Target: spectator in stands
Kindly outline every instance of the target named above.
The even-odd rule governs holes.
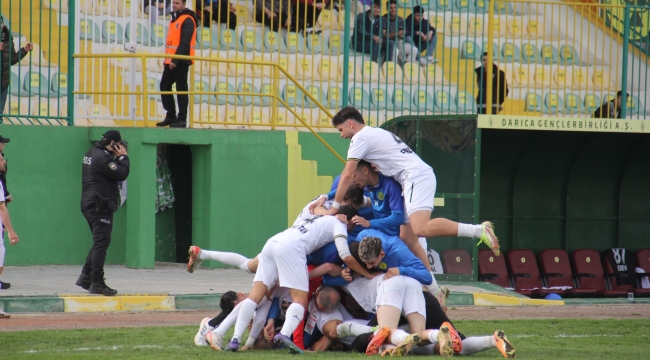
[[[143,0],[143,10],[145,14],[149,15],[151,25],[155,24],[158,20],[158,16],[166,15],[171,13],[172,8],[171,4],[173,0]]]
[[[297,25],[301,25],[299,22],[303,22],[301,29],[302,28],[312,28],[316,22],[322,10],[328,5],[329,1],[324,1],[316,2],[319,0],[292,0],[292,13],[294,17],[293,20]]]
[[[195,12],[190,9],[186,8],[186,0],[173,0],[173,11],[166,42],[166,54],[184,55],[195,56],[196,44],[196,30],[199,19]],[[164,62],[164,68],[161,80],[160,87],[160,91],[171,91],[173,83],[176,83],[176,91],[188,91],[188,81],[187,77],[190,65],[194,64],[194,60],[186,60],[166,58]],[[161,127],[165,126],[186,128],[187,112],[189,100],[189,96],[185,94],[177,94],[178,102],[178,117],[176,113],[174,98],[173,94],[161,94],[163,107],[166,111],[166,116],[164,120],[155,125]]]
[[[488,53],[484,52],[482,55],[482,66],[475,69],[479,91],[476,99],[479,114],[487,114],[487,92],[488,86],[492,86],[492,114],[496,114],[503,110],[502,104],[503,104],[509,92],[506,80],[505,73],[494,64],[492,64],[492,80],[487,80]]]
[[[424,66],[429,63],[434,63],[438,61],[433,56],[436,49],[437,40],[436,29],[430,25],[428,21],[423,17],[424,10],[419,4],[413,8],[412,14],[407,17],[405,21],[405,42],[412,45],[416,49],[415,53],[416,59],[420,61],[421,65]],[[421,58],[420,53],[426,50],[426,57]]]
[[[237,21],[236,8],[227,0],[204,0],[204,5],[202,9],[202,22],[204,27],[210,27],[213,20],[218,24],[226,24],[229,29],[235,30],[237,25]]]
[[[622,111],[621,111],[623,103],[622,100],[623,91],[617,91],[616,98],[602,104],[593,114],[593,118],[599,118],[622,119]],[[626,96],[629,97],[629,94],[626,93]]]
[[[412,44],[404,41],[405,37],[405,26],[404,19],[398,16],[397,15],[397,0],[390,0],[386,3],[389,10],[388,14],[382,16],[382,27],[383,35],[387,37],[390,40],[394,41],[402,55],[400,55],[402,62],[411,62],[415,60],[414,57],[416,49]]]
[[[381,5],[380,0],[374,0],[373,4],[371,9],[363,13],[357,15],[354,34],[351,40],[352,46],[355,51],[360,53],[371,54],[371,60],[379,63],[381,53],[384,53],[385,60],[392,61],[395,48],[395,42],[382,35],[381,12]]]
[[[24,47],[17,51],[13,42],[10,29],[5,25],[2,17],[0,17],[1,34],[0,53],[1,54],[0,63],[0,114],[3,114],[7,99],[10,82],[10,69],[11,65],[14,65],[27,55],[34,48],[31,42],[26,43]],[[2,121],[0,118],[0,124]]]
[[[291,31],[295,31],[297,29],[293,27],[291,10],[289,4],[289,0],[253,0],[255,8],[255,21],[269,27],[273,31],[278,32],[281,26],[283,26]]]

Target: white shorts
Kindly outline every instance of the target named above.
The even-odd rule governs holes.
[[[435,175],[432,169],[428,169],[428,170],[406,181],[403,186],[404,205],[406,218],[405,219],[405,223],[409,223],[408,217],[415,212],[425,210],[432,212],[437,183]]]
[[[300,242],[289,239],[285,233],[281,233],[270,239],[265,245],[259,257],[258,271],[255,275],[254,282],[263,282],[269,289],[277,283],[282,287],[308,292],[309,288],[309,282],[305,251],[303,246]]]
[[[386,305],[395,307],[399,309],[405,317],[412,313],[418,313],[426,318],[426,307],[421,284],[413,278],[402,276],[398,276],[382,281],[377,290],[377,297],[376,304],[377,308],[382,305]]]
[[[0,267],[2,267],[4,266],[5,254],[6,251],[4,245],[4,235],[1,231],[0,234]],[[1,229],[1,224],[0,227]]]

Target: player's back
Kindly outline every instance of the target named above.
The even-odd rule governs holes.
[[[309,211],[309,207],[314,203],[321,197],[319,196],[314,199],[307,204],[302,210],[294,222],[292,226],[294,226],[298,225],[302,222],[313,216]],[[333,200],[327,200],[323,205],[326,209],[330,209],[333,202]]]
[[[317,215],[310,217],[298,224],[293,226],[285,231],[282,242],[299,242],[304,246],[305,254],[310,254],[339,237],[343,237],[347,241],[347,227],[334,216],[327,216]]]
[[[348,159],[362,159],[375,165],[380,172],[386,176],[392,177],[402,185],[407,179],[430,169],[430,166],[425,163],[410,147],[394,134],[383,129],[366,126],[352,137],[348,154]]]

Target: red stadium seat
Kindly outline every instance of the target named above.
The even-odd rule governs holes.
[[[622,297],[627,295],[627,291],[615,290],[610,290],[606,289],[606,285],[599,253],[597,251],[590,249],[580,249],[574,251],[571,255],[573,270],[578,279],[577,284],[579,289],[595,289],[598,295],[606,297]]]
[[[562,295],[563,291],[559,289],[544,289],[534,253],[529,250],[520,249],[509,251],[506,255],[507,262],[513,282],[515,291],[523,295],[530,295],[538,297],[544,297],[550,293],[554,293]]]
[[[495,257],[492,250],[487,249],[479,250],[478,261],[479,279],[505,288],[509,288],[511,287],[504,256]]]
[[[636,288],[636,277],[632,282],[632,284],[619,284],[618,277],[613,268],[611,264],[607,259],[604,252],[602,256],[603,269],[605,273],[605,277],[608,279],[611,290],[624,291],[628,293],[632,292],[635,296],[640,297],[650,296],[650,289],[644,289]],[[636,268],[636,264],[634,261],[630,261],[627,265],[631,267]],[[633,256],[628,258],[633,259]]]
[[[539,267],[542,272],[541,276],[546,279],[546,285],[548,288],[557,287],[572,287],[569,289],[565,289],[563,293],[567,296],[596,296],[596,289],[579,289],[575,288],[569,257],[565,250],[557,249],[550,249],[541,251],[538,255]]]
[[[636,258],[636,266],[642,268],[645,272],[646,273],[650,273],[650,249],[640,249],[635,252]]]
[[[460,249],[453,249],[449,250],[442,251],[442,259],[444,270],[446,274],[472,274],[472,263],[471,258],[468,252],[464,250]]]

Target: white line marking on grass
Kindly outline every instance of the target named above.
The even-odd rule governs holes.
[[[159,345],[138,345],[134,346],[134,349],[162,349],[163,347]]]
[[[624,335],[616,334],[596,334],[586,335],[566,334],[559,334],[554,336],[554,338],[585,338],[606,337],[620,337]]]
[[[77,351],[99,351],[110,350],[114,351],[119,350],[124,348],[123,346],[113,345],[114,346],[98,347],[84,347],[68,349],[52,350],[47,351],[51,353],[54,352],[59,353]],[[146,344],[142,345],[136,345],[131,349],[175,349],[190,348],[195,346],[189,345],[175,345],[165,346],[157,345]],[[25,353],[40,353],[44,351],[42,350],[29,349],[23,352]]]

